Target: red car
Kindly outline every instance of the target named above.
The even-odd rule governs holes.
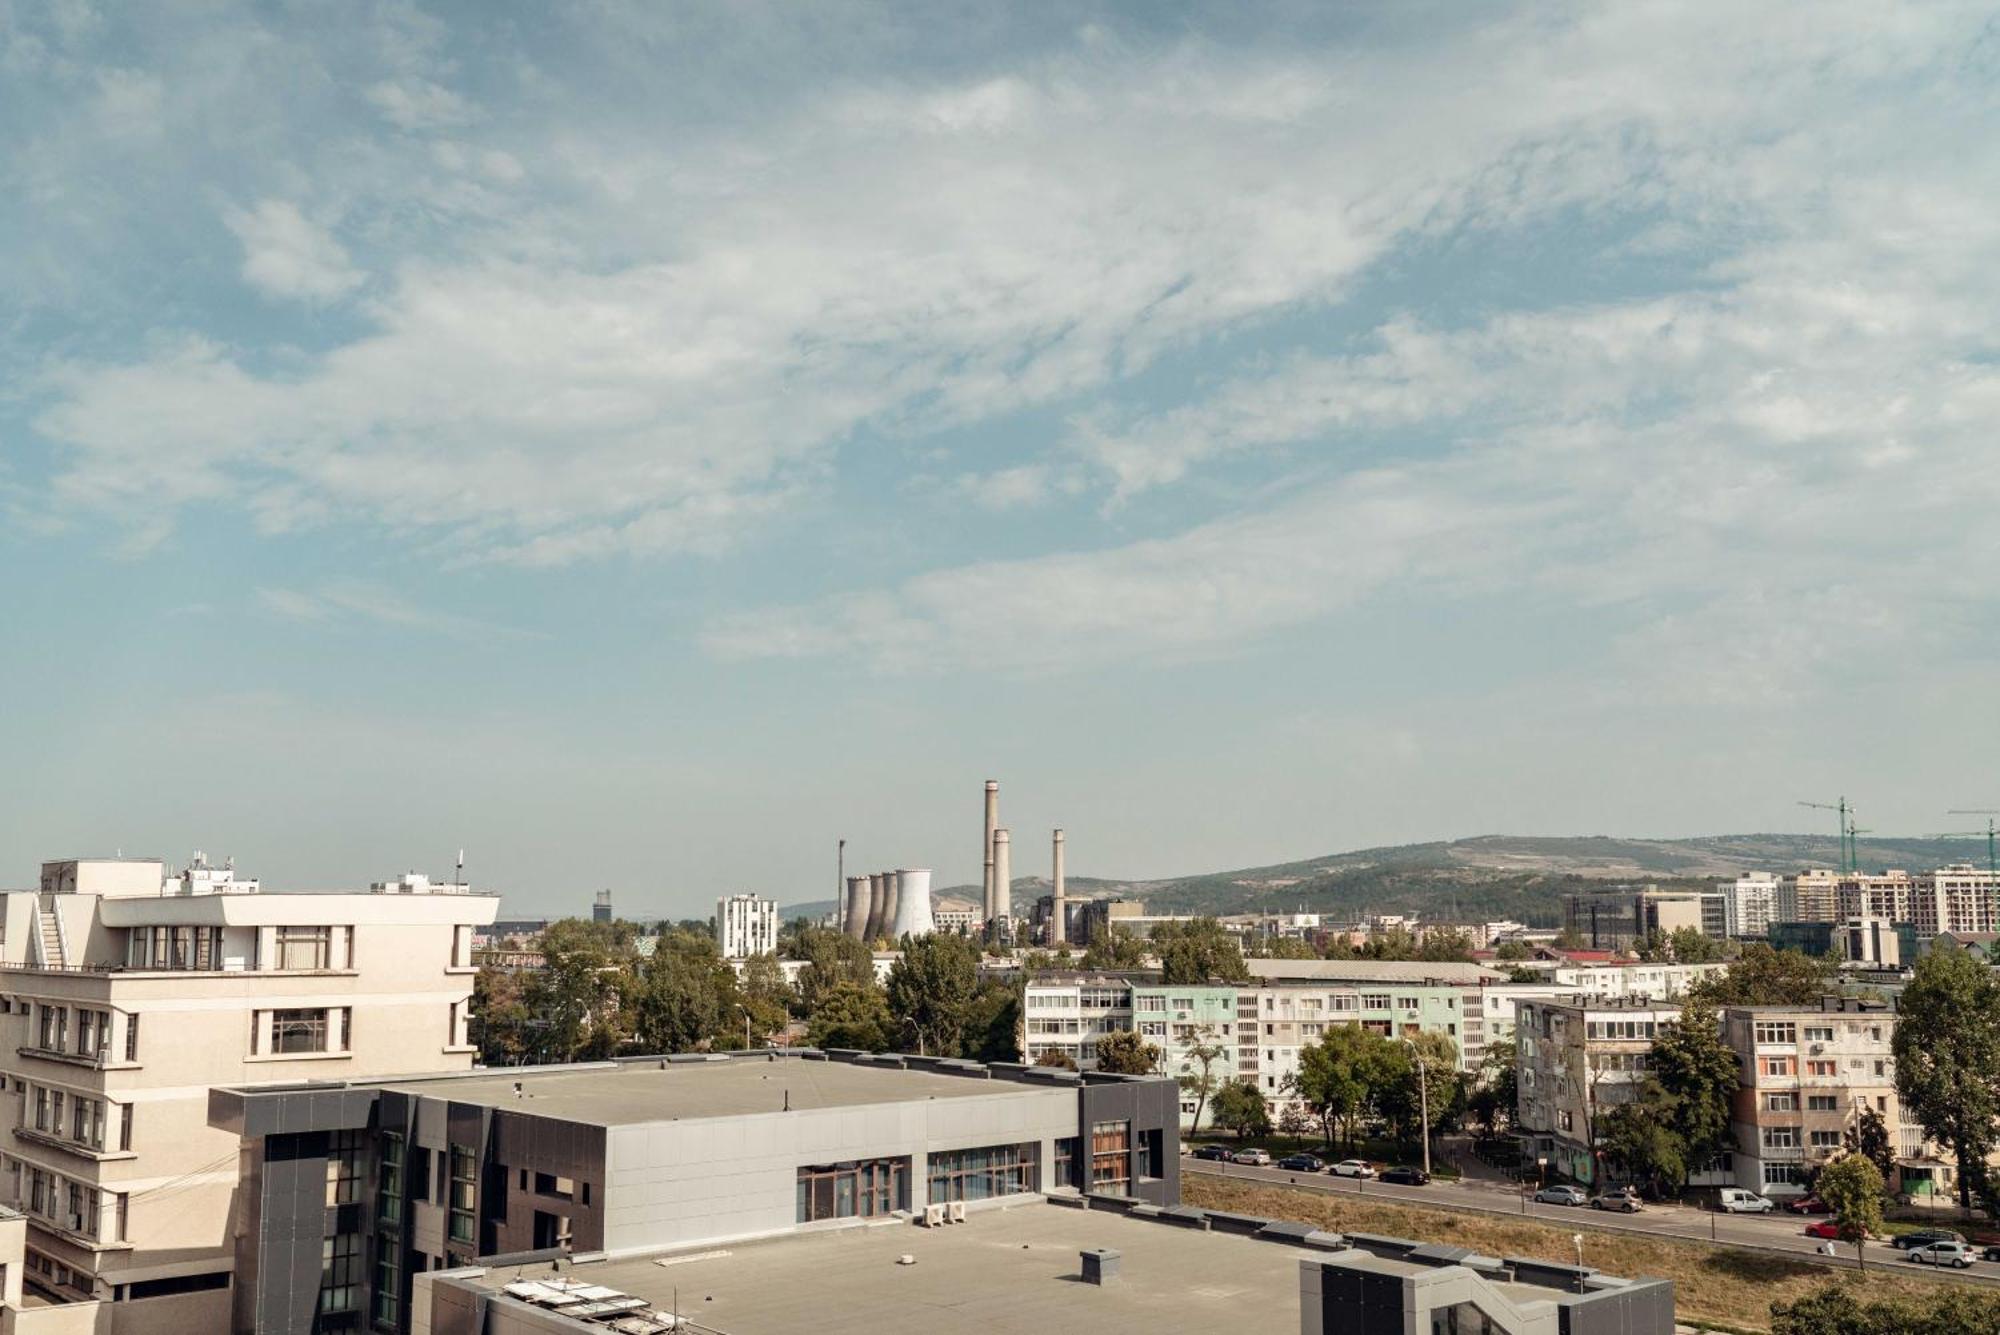
[[[1839,1240],[1841,1236],[1841,1229],[1832,1219],[1826,1219],[1807,1225],[1804,1231],[1805,1236],[1827,1239]]]
[[[1804,1215],[1831,1213],[1829,1207],[1816,1196],[1808,1196],[1786,1203],[1782,1208],[1789,1212]]]

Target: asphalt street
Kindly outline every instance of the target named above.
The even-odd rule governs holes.
[[[1387,1185],[1380,1182],[1194,1159],[1183,1155],[1183,1171],[1331,1194],[1392,1201],[1396,1203],[1529,1218],[1557,1227],[1649,1234],[1794,1254],[1801,1261],[1848,1269],[1856,1267],[1855,1248],[1836,1241],[1837,1256],[1818,1255],[1822,1240],[1804,1235],[1804,1227],[1815,1219],[1781,1212],[1766,1216],[1726,1214],[1676,1205],[1651,1204],[1634,1214],[1533,1203],[1511,1183],[1482,1180],[1457,1183],[1438,1180],[1421,1187]],[[1977,1261],[1969,1270],[1939,1269],[1909,1262],[1886,1242],[1867,1246],[1868,1267],[1890,1267],[1901,1273],[1941,1274],[1952,1279],[2000,1287],[2000,1262]]]

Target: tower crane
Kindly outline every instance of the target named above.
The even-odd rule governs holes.
[[[1850,853],[1850,846],[1853,838],[1852,821],[1854,810],[1842,795],[1834,805],[1821,802],[1801,801],[1797,805],[1816,809],[1836,811],[1837,815],[1837,833],[1839,848],[1840,871],[1847,872],[1855,870],[1854,861]]]
[[[1996,837],[2000,837],[2000,826],[1993,818],[2000,815],[2000,809],[1952,809],[1946,814],[1984,814],[1989,816],[1986,829],[1966,832],[1956,832],[1932,836],[1938,838],[1986,838],[1988,849],[1989,873],[2000,880],[2000,857],[1996,857]]]

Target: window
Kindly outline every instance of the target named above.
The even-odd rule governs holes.
[[[139,1016],[135,1013],[129,1013],[126,1018],[125,1060],[129,1062],[137,1062],[139,1026]]]
[[[68,1008],[44,1005],[40,1009],[39,1047],[47,1051],[64,1051],[67,1045]]]
[[[1814,1112],[1833,1112],[1838,1111],[1838,1102],[1836,1096],[1830,1095],[1809,1095],[1807,1099],[1807,1110]]]
[[[1759,1044],[1773,1043],[1782,1044],[1792,1044],[1796,1042],[1797,1027],[1791,1022],[1759,1021],[1754,1024],[1755,1042]]]
[[[933,1153],[929,1156],[927,1203],[982,1200],[1037,1191],[1039,1186],[1037,1173],[1038,1145],[1029,1143]]]
[[[1767,1111],[1780,1112],[1794,1112],[1798,1110],[1798,1099],[1796,1094],[1787,1093],[1773,1093],[1765,1095],[1765,1107]]]
[[[395,1225],[401,1221],[404,1186],[404,1141],[402,1136],[394,1133],[383,1133],[380,1139],[379,1168],[377,1179],[377,1219],[387,1224]]]
[[[1129,1122],[1123,1120],[1094,1123],[1092,1134],[1091,1190],[1104,1195],[1129,1195],[1131,1138]]]
[[[105,1106],[102,1101],[77,1095],[72,1101],[72,1110],[68,1138],[78,1143],[100,1151],[103,1147]]]
[[[1169,1008],[1175,1010],[1192,1010],[1195,1004],[1193,997],[1173,997],[1169,1003]]]
[[[1135,1011],[1144,1012],[1164,1012],[1166,1008],[1165,998],[1157,995],[1139,995],[1135,997],[1134,1007]]]
[[[326,1177],[326,1194],[325,1203],[328,1207],[356,1203],[360,1198],[360,1163],[362,1151],[362,1132],[348,1130],[332,1133],[329,1137]]]
[[[1077,1137],[1061,1137],[1054,1142],[1054,1153],[1052,1186],[1075,1186]]]
[[[1558,1112],[1559,1127],[1563,1132],[1570,1132],[1574,1130],[1574,1121],[1573,1114],[1568,1110]]]
[[[110,1035],[110,1013],[105,1011],[86,1009],[78,1009],[77,1014],[77,1039],[76,1052],[80,1055],[91,1057],[101,1057],[109,1047]]]
[[[1799,1133],[1796,1127],[1765,1127],[1762,1133],[1762,1145],[1768,1149],[1791,1149],[1799,1147]]]
[[[354,1311],[358,1305],[361,1239],[359,1234],[345,1233],[324,1238],[322,1242],[323,1266],[318,1311],[323,1314]]]
[[[1842,1133],[1834,1130],[1812,1130],[1809,1135],[1809,1143],[1812,1148],[1821,1150],[1841,1148],[1842,1143]]]
[[[450,1179],[448,1236],[451,1241],[470,1245],[475,1238],[474,1215],[476,1200],[477,1161],[473,1149],[452,1143],[448,1149]]]
[[[1400,1009],[1412,1010],[1420,1008],[1420,998],[1413,996],[1406,996],[1396,998],[1396,1007]]]
[[[1796,1059],[1791,1057],[1758,1057],[1758,1067],[1761,1074],[1768,1077],[1790,1077],[1797,1075],[1797,1066]]]
[[[1361,994],[1361,1005],[1364,1009],[1377,1010],[1390,1008],[1390,994]]]
[[[1779,1185],[1797,1185],[1803,1183],[1803,1170],[1801,1165],[1793,1163],[1764,1163],[1762,1171],[1762,1180],[1766,1186]]]
[[[1820,1026],[1807,1026],[1804,1030],[1804,1039],[1809,1042],[1832,1042],[1835,1036],[1833,1028]]]
[[[272,1011],[272,1052],[282,1054],[329,1052],[328,1009],[289,1009]]]
[[[372,1287],[373,1300],[371,1316],[377,1325],[392,1329],[398,1325],[400,1312],[401,1239],[393,1234],[381,1234],[375,1240],[375,1263]]]
[[[71,1232],[92,1238],[97,1238],[100,1225],[100,1196],[96,1188],[80,1183],[68,1183],[66,1199],[67,1212],[59,1222]]]
[[[327,926],[281,926],[276,929],[276,967],[281,970],[324,970],[331,967],[331,928]]]
[[[799,1167],[796,1180],[795,1219],[799,1224],[839,1218],[876,1217],[905,1207],[907,1195],[908,1158],[896,1158]]]
[[[1336,994],[1329,998],[1329,1010],[1339,1012],[1350,1012],[1357,1009],[1358,1000],[1355,994]]]

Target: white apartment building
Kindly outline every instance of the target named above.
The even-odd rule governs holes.
[[[778,934],[778,910],[776,901],[749,894],[739,894],[718,899],[716,914],[716,938],[724,959],[737,960],[763,954],[776,954]]]
[[[1741,875],[1734,879],[1720,882],[1718,887],[1724,898],[1728,934],[1733,937],[1762,939],[1766,937],[1769,924],[1776,919],[1781,879],[1773,873],[1758,872]]]
[[[10,1131],[0,1146],[0,1199],[25,1213],[28,1288],[54,1303],[98,1304],[74,1329],[105,1335],[205,1335],[230,1328],[240,1140],[208,1125],[209,1087],[469,1069],[475,1049],[467,1042],[474,929],[493,921],[499,900],[411,875],[364,893],[273,893],[203,863],[170,880],[156,860],[101,859],[44,863],[38,889],[0,895],[0,1073],[14,1098],[4,1110]],[[323,1297],[334,1316],[344,1295],[358,1293],[359,1233],[348,1247],[328,1246]],[[327,1184],[327,1206],[345,1205],[354,1180],[344,1174]]]
[[[1034,1064],[1052,1050],[1064,1054],[1082,1071],[1095,1068],[1098,1042],[1106,1033],[1133,1029],[1132,977],[1114,973],[1045,973],[1029,975],[1024,987],[1021,1046],[1024,1061]]]
[[[1811,869],[1781,880],[1777,903],[1777,920],[1785,922],[1835,922],[1842,916],[1839,907],[1839,890],[1842,874],[1828,869]]]
[[[1615,963],[1561,964],[1549,972],[1549,980],[1573,993],[1596,999],[1665,999],[1685,996],[1693,983],[1704,977],[1725,972],[1729,966],[1726,962],[1681,964],[1675,963],[1621,962]]]

